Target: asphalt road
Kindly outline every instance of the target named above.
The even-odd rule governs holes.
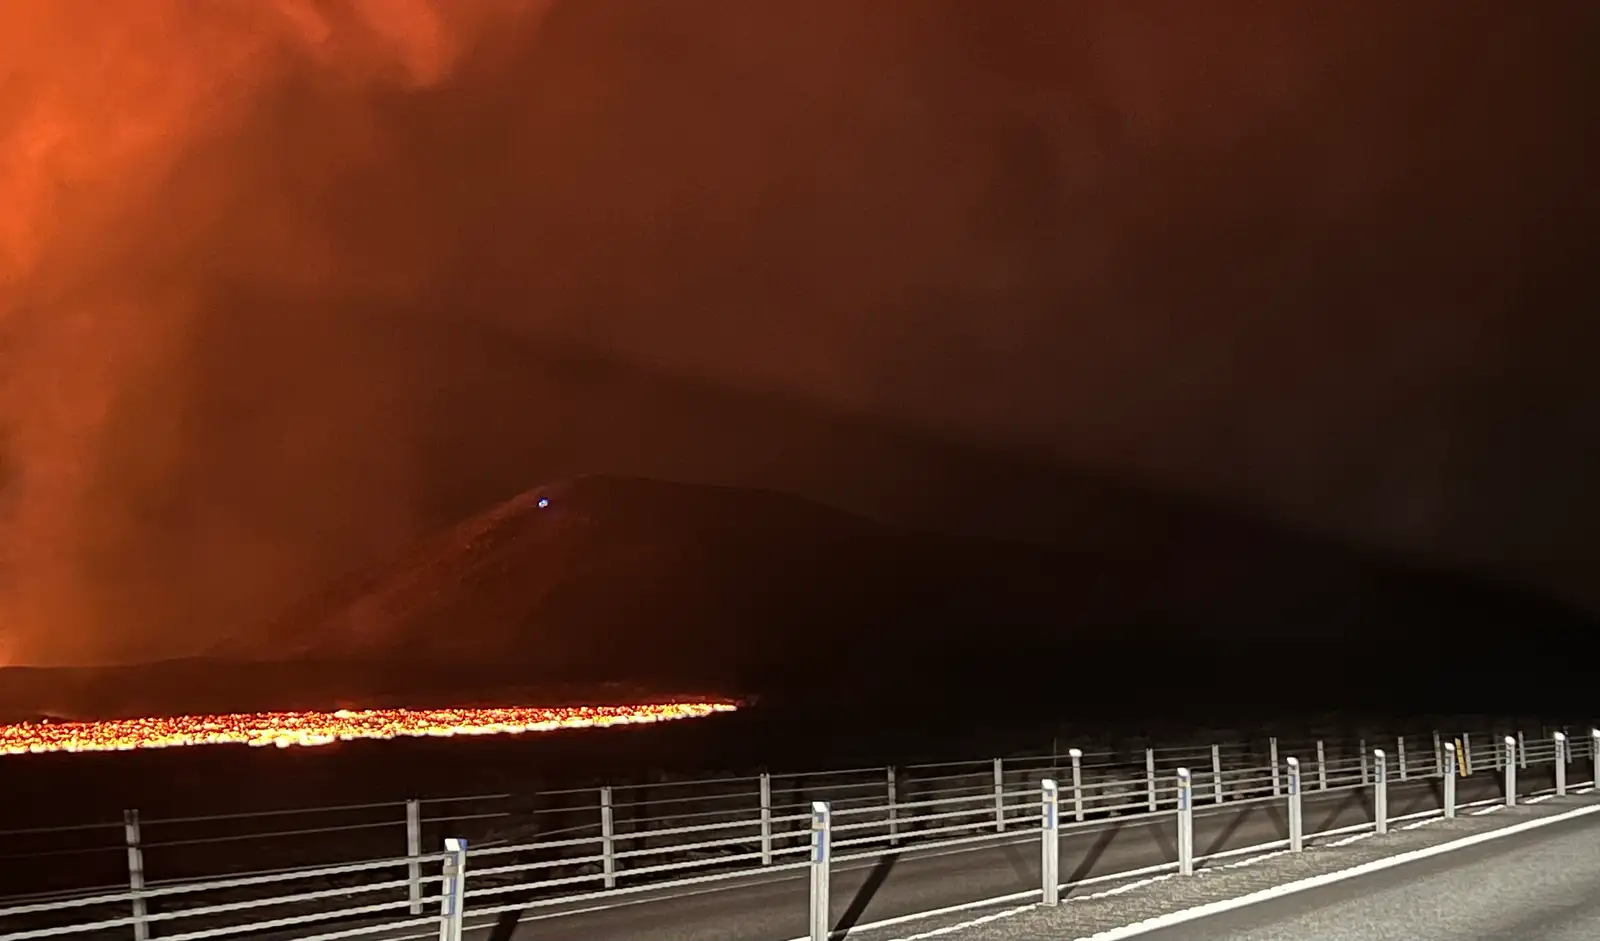
[[[1141,935],[1139,941],[1593,941],[1600,938],[1600,817],[1588,816],[1308,891]]]
[[[802,870],[728,883],[708,890],[667,890],[607,908],[565,913],[533,910],[466,933],[469,941],[675,941],[785,941],[807,934],[808,874]],[[832,877],[832,916],[835,930],[884,919],[1039,888],[1039,846],[1037,834],[974,849],[912,850],[874,860],[836,864]],[[1170,813],[1158,817],[1063,833],[1060,856],[1063,881],[1076,881],[1176,860],[1175,825]],[[1206,855],[1287,838],[1283,802],[1198,809],[1195,824],[1196,853]],[[1307,834],[1372,821],[1369,790],[1306,794],[1304,815]],[[1440,807],[1436,780],[1390,784],[1391,817]],[[1498,796],[1501,784],[1494,776],[1483,774],[1459,782],[1458,799],[1462,803]],[[1518,790],[1547,786],[1547,769],[1528,769]]]

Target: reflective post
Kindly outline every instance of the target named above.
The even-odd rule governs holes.
[[[1566,735],[1562,732],[1558,731],[1553,734],[1555,751],[1555,781],[1556,793],[1558,797],[1565,796],[1567,791],[1566,780],[1566,762],[1567,742]]]
[[[897,770],[893,767],[889,767],[886,771],[886,785],[888,801],[887,815],[889,842],[891,846],[898,845],[897,797],[898,783]]]
[[[1289,757],[1287,761],[1288,809],[1289,845],[1290,851],[1297,853],[1303,851],[1303,828],[1300,763],[1296,757]]]
[[[1224,790],[1219,745],[1212,744],[1211,751],[1213,794],[1213,803],[1223,803]]]
[[[761,862],[764,867],[772,864],[772,805],[770,772],[761,772],[759,779],[759,805],[760,812]],[[893,801],[891,788],[890,830],[892,843],[893,833]]]
[[[1057,782],[1049,778],[1042,780],[1042,843],[1041,847],[1042,899],[1044,905],[1053,906],[1059,904],[1059,796]]]
[[[1515,758],[1517,741],[1513,736],[1508,735],[1504,738],[1505,758],[1505,803],[1508,808],[1516,805],[1517,765]]]
[[[993,762],[993,783],[996,832],[1003,832],[1005,828],[1004,781],[1003,759],[997,757]]]
[[[149,925],[146,920],[147,904],[144,896],[145,876],[139,813],[135,808],[124,811],[124,823],[128,878],[132,900],[133,932],[136,941],[146,941],[149,937]]]
[[[1516,734],[1516,751],[1520,768],[1526,770],[1528,760],[1524,734],[1520,729]]]
[[[1457,757],[1455,743],[1447,742],[1442,745],[1445,764],[1448,769],[1443,776],[1443,814],[1446,819],[1453,819],[1456,815],[1456,771]]]
[[[421,872],[421,816],[420,801],[413,799],[406,802],[406,818],[409,894],[409,914],[420,916],[423,912]]]
[[[1320,739],[1316,743],[1316,754],[1319,786],[1319,790],[1327,790],[1327,780],[1324,741]]]
[[[616,864],[614,822],[613,794],[611,785],[601,786],[600,795],[602,850],[602,861],[603,883],[605,888],[616,888]]]
[[[1147,787],[1148,810],[1153,813],[1158,809],[1157,788],[1154,753],[1153,748],[1146,748],[1146,755]]]
[[[1590,753],[1591,765],[1591,787],[1600,788],[1600,727],[1591,731],[1591,749]]]
[[[1279,796],[1281,792],[1279,764],[1278,741],[1277,736],[1271,736],[1269,740],[1269,761],[1271,768],[1272,792],[1274,797]]]
[[[1400,781],[1407,781],[1407,765],[1405,741],[1405,736],[1402,735],[1397,737],[1397,755],[1399,778]]]
[[[1471,776],[1473,773],[1472,760],[1472,751],[1470,743],[1470,733],[1463,733],[1460,743],[1460,747],[1459,758],[1462,770],[1461,772],[1463,776]]]
[[[812,803],[811,828],[809,941],[828,941],[830,932],[829,911],[831,840],[831,810],[828,802],[816,801]]]
[[[457,838],[446,838],[445,843],[445,855],[443,863],[443,881],[441,887],[441,915],[439,941],[461,941],[464,906],[464,886],[467,850],[467,841]]]
[[[1370,782],[1369,771],[1368,752],[1365,739],[1363,738],[1358,740],[1358,751],[1359,757],[1361,778],[1360,783],[1364,786]]]
[[[1084,818],[1084,806],[1082,788],[1081,763],[1082,751],[1077,748],[1073,748],[1068,751],[1071,763],[1072,796],[1075,821],[1081,822]]]
[[[1433,738],[1433,746],[1435,762],[1435,774],[1442,777],[1445,773],[1445,764],[1443,758],[1443,752],[1441,736],[1438,730],[1434,730],[1432,734]]]
[[[1180,875],[1188,876],[1193,874],[1193,830],[1192,807],[1192,778],[1188,768],[1178,768],[1177,773],[1177,806],[1179,871]]]
[[[1375,749],[1373,753],[1374,767],[1374,810],[1376,834],[1381,835],[1388,833],[1388,813],[1387,790],[1388,774],[1385,752],[1381,749]]]

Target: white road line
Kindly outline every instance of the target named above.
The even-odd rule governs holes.
[[[916,912],[852,926],[849,934],[862,934],[909,923],[937,918],[969,911],[996,907],[1042,896],[1042,891],[1037,889],[920,912]],[[1090,878],[1062,886],[1063,891],[1070,893],[1072,888],[1125,879],[1131,879],[1177,868],[1175,863],[1164,863],[1120,873],[1115,873]],[[1261,852],[1228,866],[1248,865],[1279,854],[1288,850],[1273,850],[1268,847],[1282,847],[1286,841],[1276,840],[1259,845]],[[1208,860],[1248,854],[1256,847],[1244,847],[1238,849],[1196,858],[1196,863],[1204,863]],[[942,852],[928,852],[914,858],[929,858],[952,855],[971,851],[963,846]],[[1025,843],[1037,843],[1038,836],[1034,835],[1003,843],[984,844],[985,846],[1004,845],[1019,845]],[[1219,805],[1215,813],[1231,810],[1238,812],[1247,812],[1253,808],[1247,806],[1230,808],[1226,805]],[[1419,812],[1434,815],[1423,823],[1442,818],[1442,810]],[[1489,799],[1460,805],[1463,809],[1489,803]],[[1098,895],[1086,896],[1063,895],[1064,900],[1102,897]],[[558,912],[534,917],[556,918],[573,912]],[[667,897],[667,899],[691,896],[699,893],[691,891]],[[631,904],[661,900],[661,896],[637,900]],[[1096,832],[1094,827],[1075,828],[1077,832]],[[1160,821],[1159,817],[1141,819],[1140,824]],[[601,910],[612,906],[602,905],[578,912]],[[1107,891],[1117,892],[1126,891],[1134,886],[1130,885]],[[809,941],[809,937],[800,937],[788,941]],[[986,922],[995,919],[989,915],[981,916]],[[865,865],[849,867],[855,869],[870,868]],[[1315,838],[1316,834],[1307,834],[1308,841]],[[1208,869],[1217,867],[1206,867],[1196,871],[1203,873]],[[889,941],[908,941],[904,937]],[[838,867],[833,872],[844,871],[844,867]],[[1157,878],[1171,877],[1172,873]],[[1372,836],[1371,832],[1359,836]],[[1197,814],[1198,818],[1209,814]],[[1411,813],[1407,818],[1417,816]],[[1572,793],[1584,793],[1576,790]]]
[[[1215,869],[1229,869],[1249,866],[1270,859],[1289,854],[1289,850],[1285,849],[1266,853],[1223,865]],[[1198,871],[1202,874],[1212,870],[1212,866]]]
[[[1371,838],[1376,832],[1368,832],[1366,833],[1359,833],[1354,835],[1330,842],[1324,845],[1330,847],[1340,847],[1350,845],[1365,839]]]
[[[1025,912],[1034,910],[1035,905],[1029,904],[956,924],[912,935],[905,936],[893,941],[921,941],[946,935],[969,928],[1010,917]]]
[[[1505,805],[1501,804],[1494,804],[1471,812],[1471,816],[1481,816],[1497,812],[1503,809]]]
[[[1035,910],[1039,906],[1030,904],[919,933],[896,938],[889,941],[915,941],[942,936]],[[1098,900],[1111,897],[1174,878],[1175,874],[1169,873],[1138,880],[1105,890],[1081,896],[1071,896],[1064,903]]]
[[[1484,833],[1476,834],[1438,845],[1411,851],[1331,873],[1304,879],[1230,899],[1214,902],[1076,939],[1076,941],[1119,941],[1224,912],[1326,886],[1350,879],[1461,849],[1600,812],[1600,803],[1551,816],[1527,821]]]

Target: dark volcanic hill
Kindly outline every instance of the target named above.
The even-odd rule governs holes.
[[[1490,583],[1384,560],[1246,523],[1174,510],[1142,540],[1095,553],[920,532],[880,523],[777,492],[616,477],[584,477],[535,489],[434,537],[393,564],[345,581],[294,608],[269,629],[236,638],[215,651],[225,657],[381,664],[390,684],[414,674],[459,675],[465,684],[623,681],[661,689],[790,690],[896,696],[898,691],[1013,689],[1029,683],[1074,687],[1089,697],[1111,677],[1122,688],[1159,683],[1262,692],[1274,669],[1324,688],[1380,689],[1373,677],[1391,669],[1410,681],[1436,673],[1447,686],[1492,666],[1478,645],[1514,623],[1521,637],[1575,642],[1588,622],[1564,609]]]
[[[418,662],[476,668],[487,662],[510,663],[540,678],[639,679],[672,685],[763,686],[813,663],[827,663],[835,673],[921,662],[991,652],[990,628],[1011,628],[1024,645],[1066,623],[1099,624],[1133,612],[1138,598],[1080,592],[1110,575],[1102,561],[1015,544],[909,531],[773,491],[592,476],[540,487],[438,535],[392,565],[342,582],[291,610],[275,626],[217,648],[225,656],[282,656]]]
[[[592,475],[537,488],[425,540],[402,558],[333,584],[265,625],[224,639],[199,659],[114,668],[0,671],[0,718],[437,703],[625,700],[670,694],[764,695],[869,705],[986,702],[1002,709],[1047,699],[1082,709],[1203,699],[1207,710],[1279,700],[1337,708],[1382,707],[1401,696],[1407,709],[1444,708],[1438,697],[1462,695],[1455,707],[1477,708],[1484,693],[1516,700],[1531,678],[1559,693],[1562,650],[1575,651],[1592,626],[1584,616],[1494,583],[1389,560],[1201,509],[1149,502],[1128,508],[1129,531],[1116,539],[1060,537],[1058,547],[913,531],[772,491]],[[1510,636],[1516,643],[1504,656],[1492,645]]]

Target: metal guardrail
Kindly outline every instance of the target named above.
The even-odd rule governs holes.
[[[1039,836],[1045,779],[1057,783],[1062,829],[1092,828],[1109,819],[1152,818],[1181,808],[1283,799],[1291,786],[1287,756],[1299,756],[1296,775],[1308,793],[1372,787],[1380,778],[1375,746],[1386,748],[1381,778],[1387,782],[1461,775],[1474,762],[1480,771],[1554,762],[1559,767],[1600,752],[1600,734],[1567,740],[1462,734],[1458,767],[1450,767],[1453,742],[1436,733],[1344,742],[1319,739],[1295,742],[1144,749],[1142,754],[1070,750],[1067,755],[833,772],[816,785],[799,781],[808,775],[771,775],[699,783],[733,788],[696,797],[652,799],[657,806],[677,801],[700,808],[717,796],[741,807],[679,810],[651,816],[657,827],[617,817],[635,785],[552,795],[594,794],[595,824],[473,844],[453,839],[447,852],[421,852],[420,825],[405,856],[169,885],[145,882],[137,832],[128,841],[129,884],[119,891],[0,903],[0,941],[86,935],[147,941],[150,924],[184,921],[184,931],[163,926],[162,941],[182,941],[316,925],[345,926],[297,939],[327,941],[383,932],[385,941],[436,935],[443,941],[459,937],[465,912],[476,918],[507,912],[619,901],[646,893],[791,872],[816,865],[815,808],[821,803],[829,813],[829,857],[833,862],[872,859],[889,850],[978,847]],[[303,886],[293,894],[268,896],[285,882]],[[460,815],[457,824],[490,815]],[[410,819],[422,821],[420,801]]]

